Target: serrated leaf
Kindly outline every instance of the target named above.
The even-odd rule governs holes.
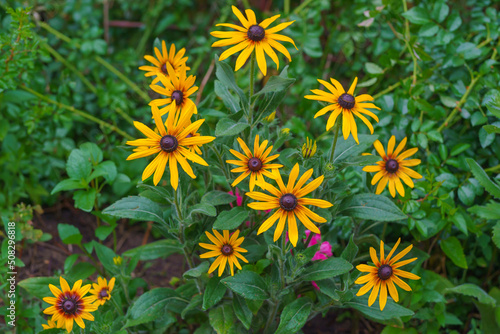
[[[106,208],[102,213],[122,218],[127,218],[148,221],[153,221],[165,224],[163,217],[163,210],[159,204],[143,197],[135,196],[129,196],[118,201]]]
[[[256,300],[264,300],[269,298],[266,285],[264,279],[257,274],[253,272],[249,271],[241,271],[234,276],[227,277],[222,280],[222,283],[235,292],[247,299]]]
[[[486,173],[476,161],[470,158],[465,158],[474,176],[478,181],[490,194],[496,198],[500,199],[500,186],[496,184],[488,177]]]
[[[223,211],[219,213],[215,222],[212,228],[219,230],[231,230],[236,228],[245,221],[248,217],[249,213],[242,207],[237,206],[228,211]]]
[[[280,322],[275,334],[286,334],[295,333],[299,331],[305,324],[312,309],[312,304],[310,299],[306,297],[303,297],[296,300],[285,306],[281,314],[280,318]]]

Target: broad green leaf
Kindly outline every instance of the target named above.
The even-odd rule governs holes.
[[[123,256],[132,257],[139,255],[139,260],[144,261],[153,260],[159,258],[165,258],[172,254],[177,253],[182,254],[182,247],[178,241],[173,239],[164,239],[150,243],[128,250],[122,254]]]
[[[377,135],[358,135],[359,142],[359,146],[351,136],[347,140],[343,140],[343,138],[338,138],[338,140],[335,152],[333,163],[338,163],[352,156],[359,156],[372,146],[374,141],[379,138]]]
[[[97,243],[99,242],[93,241],[93,245],[95,249],[97,256],[99,260],[102,264],[105,269],[115,274],[119,272],[119,271],[117,267],[113,262],[113,258],[117,256],[117,254],[111,249],[102,244]]]
[[[342,258],[349,262],[352,262],[355,258],[358,252],[358,247],[355,243],[353,237],[354,239],[354,233],[353,235],[352,233],[347,246],[342,252],[341,257]]]
[[[217,213],[216,209],[213,205],[206,203],[200,203],[190,207],[188,217],[191,217],[192,214],[197,213],[202,214],[208,216],[215,217]]]
[[[500,134],[500,127],[498,127],[494,125],[487,125],[483,126],[484,130],[489,134]]]
[[[217,276],[212,276],[214,277],[210,278],[204,292],[203,297],[203,310],[207,310],[211,308],[215,305],[222,299],[225,294],[227,289],[225,285],[221,282],[221,278]]]
[[[67,280],[74,282],[81,279],[84,280],[91,276],[96,270],[96,269],[91,263],[85,262],[81,262],[71,267],[72,268],[66,273],[65,277],[66,275]]]
[[[213,206],[228,204],[229,204],[236,200],[236,196],[234,196],[226,192],[217,190],[215,190],[207,193],[202,196],[201,202],[207,203]]]
[[[441,241],[441,248],[448,258],[452,260],[454,264],[462,268],[466,269],[468,268],[467,263],[464,252],[462,246],[459,241],[456,237],[450,237],[446,239]]]
[[[241,110],[239,99],[231,94],[226,86],[218,80],[215,80],[214,87],[214,91],[222,100],[226,108],[228,109],[234,114]]]
[[[96,165],[102,161],[103,159],[103,155],[102,150],[94,143],[88,142],[81,145],[80,146],[80,150],[81,150],[89,155],[91,163],[94,165]]]
[[[79,180],[80,179],[86,179],[90,175],[92,168],[92,164],[90,158],[88,154],[79,149],[73,149],[68,158],[66,168],[68,174],[71,178]]]
[[[359,311],[369,318],[382,321],[414,315],[413,311],[402,306],[396,303],[389,297],[388,298],[386,305],[383,311],[381,311],[378,302],[375,302],[370,308],[368,305],[368,299],[369,293],[359,297],[356,296],[345,304]]]
[[[249,271],[241,271],[234,276],[227,277],[222,280],[222,283],[235,292],[247,299],[256,300],[264,300],[269,298],[266,285],[264,279],[257,274],[253,272]]]
[[[452,221],[457,228],[466,235],[468,235],[468,232],[466,220],[460,212],[456,212],[451,218]]]
[[[477,162],[470,158],[465,158],[474,176],[485,189],[487,191],[494,197],[500,199],[500,186],[489,179],[486,173]]]
[[[122,218],[127,218],[148,221],[153,221],[164,224],[165,222],[163,218],[163,211],[160,205],[146,198],[137,196],[129,196],[118,201],[106,208],[102,213]]]
[[[229,118],[224,118],[220,119],[216,126],[215,133],[216,137],[229,136],[233,136],[241,134],[245,129],[249,127],[249,123],[237,123],[231,119]]]
[[[196,267],[188,270],[189,271],[184,272],[183,277],[186,278],[195,278],[199,277],[203,274],[207,272],[209,268],[209,263],[206,261],[204,261]]]
[[[448,4],[443,1],[438,1],[435,5],[432,12],[432,15],[439,23],[444,21],[448,15],[449,13],[449,8]]]
[[[19,282],[18,285],[27,291],[31,295],[41,299],[45,297],[54,297],[51,291],[50,292],[49,284],[59,287],[60,282],[59,278],[53,277],[34,277],[26,279]]]
[[[105,180],[109,182],[113,182],[117,175],[117,169],[115,163],[111,161],[105,161],[101,163],[94,167],[94,170],[90,176],[89,179],[90,180],[94,179],[100,176],[104,177]]]
[[[112,233],[116,226],[116,224],[112,224],[114,225],[103,225],[99,227],[95,230],[95,234],[98,239],[102,241],[103,241]]]
[[[500,219],[493,228],[492,235],[492,239],[495,244],[499,249],[500,247]]]
[[[228,211],[223,211],[219,213],[215,222],[212,228],[219,230],[231,230],[236,228],[245,221],[248,217],[248,212],[242,207],[237,206]]]
[[[468,211],[476,214],[480,217],[486,219],[496,220],[500,220],[500,203],[492,201],[489,202],[489,203],[484,206],[475,206],[468,209]]]
[[[211,325],[217,334],[237,334],[235,326],[236,320],[234,316],[234,313],[231,306],[227,304],[225,304],[213,309],[209,311],[209,321]]]
[[[298,332],[305,324],[312,309],[312,304],[310,299],[306,297],[302,297],[285,306],[281,314],[280,318],[280,322],[276,332],[276,334],[289,334]]]
[[[218,55],[215,55],[216,77],[220,80],[222,84],[231,89],[238,95],[244,109],[246,110],[248,105],[248,98],[244,91],[237,85],[234,75],[234,70],[226,63],[219,61]]]
[[[469,143],[460,143],[456,145],[451,149],[450,155],[452,156],[456,156],[465,151],[471,146]]]
[[[373,74],[382,74],[384,71],[380,66],[374,63],[368,62],[366,63],[365,64],[365,68],[368,73]]]
[[[258,106],[259,116],[268,114],[276,110],[276,109],[284,98],[286,96],[288,87],[286,89],[273,91],[265,94],[257,98]],[[290,80],[296,81],[293,79],[289,79],[287,72],[288,66],[286,66],[280,74],[279,78],[284,80],[283,82]],[[265,87],[265,88],[269,85],[269,81]]]
[[[81,240],[82,240],[82,236],[78,228],[72,225],[59,223],[57,226],[59,235],[64,244],[80,244]]]
[[[425,24],[430,22],[429,11],[421,7],[414,7],[409,10],[403,13],[402,16],[404,16],[409,21],[414,24],[420,25]]]
[[[188,303],[188,301],[178,296],[178,295],[174,290],[167,288],[156,288],[149,291],[140,296],[133,304],[130,308],[127,315],[132,319],[137,319],[143,317],[149,317],[153,314],[158,313],[166,309],[176,313],[180,313]]]
[[[352,264],[348,262],[342,258],[336,258],[332,257],[328,259],[323,261],[317,261],[311,266],[306,268],[305,272],[299,278],[306,281],[320,280],[333,277],[349,272],[353,268]]]
[[[82,180],[66,179],[59,182],[54,188],[51,193],[51,195],[52,195],[60,191],[72,190],[77,189],[82,189],[86,188],[87,185],[82,182]]]
[[[486,304],[492,306],[496,306],[496,300],[485,292],[485,291],[478,286],[474,284],[470,283],[466,283],[452,288],[447,288],[444,293],[456,293],[476,298],[480,303]]]
[[[407,219],[407,217],[391,200],[384,196],[372,194],[356,194],[341,204],[339,211],[342,212],[346,215],[358,218],[379,221],[394,221]]]
[[[249,330],[252,323],[253,315],[247,304],[245,299],[236,294],[234,295],[233,296],[233,307],[235,314],[242,323],[244,327],[248,330]]]
[[[182,319],[185,319],[186,316],[190,311],[195,310],[196,310],[201,306],[203,297],[202,296],[201,294],[195,294],[191,299],[188,305],[184,309],[181,314]]]
[[[254,98],[260,95],[268,93],[272,93],[282,91],[286,91],[295,81],[295,79],[291,78],[287,78],[279,76],[271,76],[264,87],[258,92],[253,95],[253,99]]]
[[[95,200],[96,200],[97,192],[95,188],[91,188],[87,190],[79,190],[74,193],[73,198],[75,201],[75,207],[84,211],[89,212],[94,208]]]

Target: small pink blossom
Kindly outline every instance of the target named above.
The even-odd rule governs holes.
[[[320,248],[315,254],[311,261],[321,260],[325,260],[328,258],[333,256],[331,244],[327,241],[325,241],[321,243]],[[310,247],[315,245],[319,243],[321,239],[321,234],[314,234],[311,238],[311,239],[307,247]],[[303,239],[305,243],[311,232],[311,231],[307,230],[305,231],[306,235],[306,239]],[[320,290],[318,285],[313,281],[312,280],[312,284],[315,289]]]

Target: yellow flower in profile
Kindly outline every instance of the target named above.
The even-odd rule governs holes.
[[[302,149],[302,154],[304,158],[309,158],[314,156],[316,152],[317,148],[317,145],[315,140],[314,142],[311,138],[310,140],[307,136],[306,141],[307,142],[303,144]]]
[[[92,304],[95,300],[95,296],[84,297],[90,289],[92,285],[88,284],[82,287],[82,280],[79,280],[74,284],[71,290],[66,280],[62,277],[60,277],[60,283],[61,289],[49,283],[49,288],[55,297],[44,297],[43,300],[52,305],[43,311],[44,314],[52,315],[51,321],[57,322],[57,328],[66,328],[67,332],[71,332],[73,327],[74,320],[80,328],[86,328],[83,319],[94,321],[94,316],[89,313],[98,309],[97,305]]]
[[[49,320],[48,320],[47,324],[42,324],[43,329],[45,330],[55,328],[64,328],[62,327],[57,327],[57,325],[55,321]]]
[[[276,111],[273,111],[270,115],[264,118],[264,120],[270,123],[274,120],[276,115]]]
[[[161,109],[161,116],[169,112],[178,112],[181,108],[184,110],[194,107],[194,114],[197,114],[197,109],[195,104],[189,97],[198,90],[198,86],[193,86],[197,77],[193,76],[186,77],[186,67],[182,65],[178,75],[177,75],[171,65],[167,62],[167,70],[169,74],[169,78],[160,73],[158,76],[164,87],[157,85],[150,85],[150,88],[154,91],[162,95],[166,96],[166,98],[156,99],[150,102],[149,105],[159,107],[167,105]]]
[[[229,230],[224,230],[222,236],[217,230],[212,230],[213,235],[206,231],[205,232],[207,236],[214,244],[199,243],[200,246],[211,251],[200,255],[200,258],[206,258],[217,257],[210,267],[208,273],[212,273],[218,266],[218,276],[220,277],[224,271],[226,264],[229,264],[231,276],[234,276],[234,266],[241,270],[242,268],[238,260],[238,258],[248,264],[248,260],[242,255],[240,253],[248,251],[240,247],[245,238],[243,237],[238,238],[239,234],[239,230],[235,231],[230,237]]]
[[[284,166],[280,164],[271,164],[270,162],[280,156],[277,154],[270,156],[269,155],[272,150],[273,146],[266,148],[269,141],[265,140],[259,146],[259,135],[256,135],[254,143],[253,154],[252,152],[241,138],[237,138],[237,140],[245,154],[242,154],[236,150],[230,149],[230,152],[240,160],[226,160],[227,163],[235,165],[240,167],[232,169],[231,172],[236,173],[242,172],[242,174],[235,179],[231,186],[233,187],[240,183],[245,178],[250,175],[249,190],[253,191],[255,184],[264,189],[268,183],[264,180],[264,176],[272,179],[276,179],[276,177],[272,172],[273,169],[277,169]]]
[[[176,47],[172,43],[168,52],[165,41],[162,41],[162,52],[157,48],[155,46],[154,51],[156,55],[156,58],[152,56],[148,55],[143,57],[155,66],[148,65],[139,67],[139,70],[146,71],[145,75],[146,77],[157,76],[152,82],[153,85],[157,83],[160,79],[158,74],[169,75],[167,68],[167,64],[170,64],[173,68],[174,72],[178,75],[181,69],[181,66],[185,64],[189,57],[183,57],[186,50],[183,48],[176,53]],[[186,69],[188,70],[191,68],[187,67]]]
[[[236,44],[222,53],[219,59],[221,61],[242,50],[236,61],[235,71],[237,71],[243,66],[250,55],[255,51],[258,67],[265,77],[267,71],[267,65],[265,55],[266,54],[274,61],[279,69],[279,60],[273,48],[282,53],[291,61],[291,57],[287,49],[278,42],[283,41],[292,43],[297,50],[294,42],[291,38],[276,33],[286,28],[296,21],[285,22],[268,29],[269,25],[275,21],[281,15],[276,15],[257,24],[255,13],[249,9],[245,10],[246,18],[237,7],[232,6],[233,12],[242,24],[241,26],[225,23],[218,24],[215,26],[222,26],[231,28],[238,31],[214,31],[209,34],[217,38],[222,38],[222,40],[213,43],[211,47],[222,47]]]
[[[153,181],[156,186],[161,180],[168,162],[170,171],[170,182],[173,188],[177,191],[178,183],[178,168],[177,163],[179,163],[184,171],[192,178],[196,178],[190,165],[187,160],[190,160],[204,166],[208,166],[207,162],[201,157],[186,148],[192,145],[202,145],[213,141],[216,137],[206,136],[201,136],[188,138],[187,135],[193,131],[197,131],[204,121],[204,118],[190,124],[190,119],[193,113],[193,107],[182,112],[178,120],[174,121],[175,113],[169,113],[166,123],[166,129],[163,123],[160,112],[156,106],[152,106],[153,117],[160,134],[158,134],[142,123],[138,122],[134,122],[134,126],[148,138],[131,141],[127,141],[127,145],[138,146],[145,146],[149,147],[148,149],[133,153],[126,158],[130,160],[146,157],[154,154],[158,154],[145,169],[142,175],[143,181],[150,177],[154,173]]]
[[[120,256],[115,256],[117,257],[113,257],[113,261],[115,265],[120,266],[123,262],[123,258]],[[138,148],[134,149],[134,153],[135,151],[135,150]]]
[[[370,256],[375,266],[370,266],[365,264],[361,264],[355,267],[360,271],[369,273],[360,277],[354,282],[357,284],[366,284],[358,291],[357,296],[361,296],[365,294],[373,288],[368,301],[368,306],[371,306],[375,301],[380,290],[379,304],[380,310],[384,310],[387,300],[387,290],[389,290],[390,295],[396,303],[400,299],[395,284],[407,291],[411,291],[411,287],[397,276],[417,280],[421,278],[409,272],[397,269],[418,259],[412,258],[401,262],[397,262],[409,252],[413,246],[409,246],[391,259],[401,240],[400,237],[396,244],[392,249],[386,258],[384,258],[384,244],[381,240],[380,253],[380,261],[377,257],[376,250],[370,246]]]
[[[354,97],[354,91],[358,80],[357,76],[349,89],[347,93],[339,82],[332,78],[330,80],[332,84],[320,79],[317,80],[328,89],[330,93],[317,89],[311,90],[315,95],[305,95],[306,99],[321,101],[331,103],[320,110],[315,114],[314,118],[321,116],[330,111],[332,111],[328,119],[326,126],[327,131],[334,126],[338,116],[342,113],[342,131],[344,139],[347,140],[351,132],[354,139],[359,144],[356,121],[355,123],[354,115],[363,121],[373,134],[374,130],[372,124],[364,115],[368,115],[378,122],[379,120],[377,116],[366,108],[381,109],[372,103],[365,103],[365,101],[372,101],[373,99],[370,95],[364,94]]]
[[[418,148],[412,148],[400,153],[404,148],[407,141],[406,136],[400,143],[394,151],[394,149],[396,142],[395,136],[392,136],[389,141],[386,154],[383,146],[379,140],[374,141],[374,147],[383,160],[379,161],[376,166],[365,166],[362,171],[369,172],[377,172],[370,183],[374,186],[378,181],[379,183],[376,189],[376,194],[381,194],[388,183],[391,196],[395,197],[397,191],[402,196],[406,195],[401,179],[411,188],[414,188],[414,184],[411,178],[419,179],[424,177],[408,167],[412,166],[416,166],[421,163],[421,159],[415,159],[403,160],[415,154],[418,150]]]
[[[284,229],[285,223],[288,219],[288,231],[290,240],[294,247],[296,246],[298,239],[297,219],[309,230],[320,235],[320,230],[311,220],[320,223],[325,223],[327,220],[310,210],[304,205],[313,205],[322,208],[328,208],[332,206],[330,202],[319,199],[303,198],[318,188],[323,181],[324,176],[318,177],[305,186],[306,181],[313,175],[313,168],[306,171],[295,184],[299,174],[299,167],[298,162],[293,168],[290,173],[286,188],[277,169],[275,172],[279,190],[268,183],[266,189],[272,196],[259,192],[247,192],[246,195],[253,199],[260,201],[247,204],[250,208],[263,211],[267,210],[278,209],[266,220],[261,225],[257,233],[260,234],[268,230],[280,218],[274,233],[274,242],[280,237]]]
[[[93,289],[90,290],[90,294],[94,295],[96,297],[96,301],[93,303],[96,305],[104,305],[107,300],[110,300],[111,296],[111,293],[114,287],[115,282],[115,278],[114,277],[110,279],[109,284],[108,283],[106,279],[101,277],[98,277],[98,283],[93,283],[92,285]]]

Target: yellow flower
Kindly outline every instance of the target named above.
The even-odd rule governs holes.
[[[313,169],[310,169],[303,174],[295,185],[299,173],[299,166],[297,163],[291,171],[286,188],[281,177],[277,169],[275,172],[279,190],[268,183],[266,189],[272,196],[259,192],[248,192],[245,194],[251,198],[263,202],[254,202],[247,205],[254,210],[267,210],[278,209],[265,221],[261,225],[257,233],[260,234],[266,231],[280,218],[274,234],[274,242],[278,239],[283,232],[286,220],[288,219],[288,231],[290,240],[295,248],[298,240],[298,231],[296,222],[296,218],[308,229],[315,233],[320,234],[320,230],[310,219],[319,223],[325,223],[327,220],[308,209],[305,205],[313,205],[322,208],[328,208],[332,206],[330,202],[319,199],[302,198],[319,187],[323,181],[324,176],[320,176],[312,181],[307,185],[303,187],[306,182],[313,175]]]
[[[208,273],[212,273],[218,266],[218,276],[221,276],[227,263],[229,264],[232,276],[234,276],[234,265],[241,270],[242,268],[238,260],[238,258],[247,263],[249,261],[239,253],[246,252],[248,251],[240,247],[245,237],[238,238],[239,234],[239,229],[230,236],[228,230],[223,230],[223,237],[217,230],[212,230],[214,236],[207,231],[205,231],[207,236],[214,244],[199,243],[200,246],[211,251],[200,255],[200,258],[206,258],[217,257],[210,267]]]
[[[255,51],[258,67],[265,77],[267,71],[267,65],[265,55],[266,54],[274,61],[279,69],[279,60],[273,48],[285,55],[291,62],[291,57],[288,51],[279,41],[291,42],[297,50],[294,42],[291,38],[276,33],[291,25],[294,21],[282,23],[272,28],[267,29],[269,25],[275,21],[281,15],[276,15],[257,24],[255,13],[249,9],[245,11],[247,18],[242,14],[238,8],[232,6],[233,13],[235,14],[243,26],[225,23],[218,24],[215,26],[222,26],[231,28],[238,31],[217,31],[211,32],[211,35],[217,38],[222,38],[222,40],[213,43],[211,47],[222,47],[237,44],[222,53],[219,59],[221,61],[242,50],[236,61],[235,71],[237,71],[243,66],[250,55]]]
[[[61,328],[63,327],[58,327],[55,321],[49,320],[48,320],[47,324],[42,324],[42,326],[44,330],[54,328]]]
[[[302,154],[304,158],[309,158],[314,156],[316,152],[317,148],[316,141],[311,140],[308,138],[306,138],[306,143],[303,144],[302,149]]]
[[[359,145],[356,122],[354,116],[359,117],[367,126],[372,134],[374,130],[372,125],[368,119],[363,114],[370,116],[378,122],[378,117],[372,112],[364,108],[381,109],[372,103],[362,103],[366,101],[372,101],[373,99],[370,95],[364,94],[354,97],[354,91],[358,80],[357,76],[349,89],[347,93],[339,82],[332,78],[330,80],[332,84],[320,79],[317,80],[328,89],[331,93],[316,89],[310,91],[317,95],[305,95],[306,100],[307,99],[327,102],[331,104],[319,110],[315,115],[314,118],[321,116],[330,111],[333,111],[328,119],[326,127],[327,131],[334,126],[338,116],[342,113],[342,131],[344,139],[347,140],[351,132],[355,140]]]
[[[369,274],[360,277],[354,282],[357,284],[366,284],[358,291],[357,296],[361,296],[365,294],[373,288],[368,301],[368,306],[371,306],[375,301],[380,290],[380,296],[379,300],[380,310],[383,310],[387,301],[387,290],[389,290],[390,295],[397,303],[399,299],[398,293],[395,284],[407,291],[411,291],[411,287],[398,277],[399,276],[415,280],[421,279],[420,277],[409,272],[397,269],[416,260],[418,258],[412,258],[401,262],[397,262],[409,252],[414,246],[410,245],[392,259],[391,258],[400,243],[401,239],[399,238],[396,244],[392,249],[386,258],[384,258],[384,244],[381,240],[380,253],[380,261],[377,257],[376,250],[370,246],[370,256],[375,266],[370,266],[365,264],[361,264],[355,267],[362,272],[368,272]]]
[[[289,134],[290,130],[289,128],[283,128],[281,131],[282,134],[287,135]]]
[[[266,148],[268,141],[264,140],[259,146],[259,135],[256,135],[254,143],[253,154],[241,138],[237,138],[237,140],[245,154],[242,154],[236,150],[230,149],[230,152],[240,160],[227,160],[226,162],[240,167],[230,170],[234,173],[242,172],[242,174],[233,182],[231,186],[234,187],[249,175],[250,175],[250,180],[249,187],[250,191],[253,191],[255,184],[265,190],[266,184],[263,176],[267,176],[267,177],[275,180],[276,176],[268,170],[278,169],[284,166],[280,164],[270,164],[270,162],[280,156],[277,154],[270,156],[269,155],[272,150],[273,146]]]
[[[143,57],[155,66],[150,66],[148,65],[139,67],[140,70],[146,71],[145,76],[150,77],[156,75],[156,78],[152,82],[153,85],[157,83],[160,79],[158,74],[169,75],[167,68],[167,64],[170,64],[173,68],[174,72],[178,75],[180,73],[181,67],[185,64],[189,57],[183,57],[186,50],[183,48],[176,53],[176,48],[174,44],[171,44],[170,49],[168,53],[165,41],[162,41],[162,53],[156,46],[154,49],[156,55],[155,59],[153,56],[147,55]],[[191,68],[187,67],[186,69],[188,70]]]
[[[164,87],[157,85],[150,85],[150,88],[154,91],[162,95],[166,96],[166,98],[156,99],[150,102],[149,105],[158,107],[167,105],[161,109],[161,116],[169,112],[177,112],[181,109],[184,110],[194,107],[194,113],[197,114],[197,109],[195,104],[189,97],[198,90],[198,86],[193,86],[197,77],[193,76],[186,77],[186,67],[182,65],[178,75],[175,73],[173,67],[167,62],[167,70],[169,74],[169,78],[160,73],[158,76]]]
[[[117,257],[113,257],[113,261],[115,265],[120,266],[122,264],[123,260],[121,256],[115,256]],[[134,151],[136,150],[135,148]]]
[[[395,197],[396,189],[401,196],[405,196],[405,191],[401,181],[402,179],[409,187],[414,188],[414,184],[411,178],[419,179],[423,176],[407,167],[416,166],[422,161],[419,159],[415,159],[403,160],[415,154],[418,150],[418,148],[409,149],[400,154],[406,144],[407,140],[406,136],[394,151],[396,141],[394,136],[392,136],[389,141],[386,154],[383,146],[379,140],[374,141],[374,147],[383,160],[379,161],[376,166],[367,166],[363,168],[363,171],[368,172],[377,172],[370,183],[374,186],[378,181],[379,183],[376,189],[376,194],[379,194],[383,191],[387,184],[389,184],[389,190],[393,198]]]
[[[111,293],[114,287],[115,282],[115,278],[114,277],[110,279],[109,284],[105,278],[98,277],[98,283],[93,283],[92,285],[93,289],[90,290],[90,294],[94,295],[96,299],[97,300],[93,303],[96,305],[104,305],[107,300],[110,300],[111,297]]]
[[[44,297],[43,300],[52,305],[43,311],[44,314],[52,315],[51,319],[53,322],[57,321],[57,328],[61,328],[65,327],[68,332],[72,331],[74,321],[82,328],[86,328],[83,319],[94,321],[94,316],[89,313],[97,310],[97,305],[92,304],[95,300],[95,296],[84,297],[90,289],[92,285],[88,284],[82,287],[82,280],[78,280],[71,290],[65,278],[60,277],[60,283],[61,289],[49,283],[49,288],[55,297]]]
[[[273,111],[270,115],[264,118],[264,120],[270,123],[271,122],[275,119],[276,113],[276,111]]]
[[[189,138],[186,136],[193,131],[197,131],[205,119],[201,119],[189,125],[193,111],[192,107],[188,110],[182,112],[178,120],[174,122],[175,114],[170,113],[164,126],[160,113],[157,107],[153,105],[152,110],[155,123],[159,130],[159,135],[142,123],[138,122],[134,122],[134,126],[148,138],[131,141],[127,141],[127,145],[138,146],[148,146],[148,149],[133,153],[126,158],[130,160],[146,157],[154,154],[158,154],[145,169],[142,175],[143,181],[149,177],[154,173],[153,183],[157,186],[163,175],[168,161],[170,172],[170,182],[175,191],[178,186],[178,168],[177,163],[179,163],[184,171],[192,178],[196,178],[190,165],[186,159],[188,159],[201,165],[208,166],[205,160],[196,154],[189,151],[186,147],[193,145],[201,145],[213,141],[216,137],[206,136],[201,136]]]

